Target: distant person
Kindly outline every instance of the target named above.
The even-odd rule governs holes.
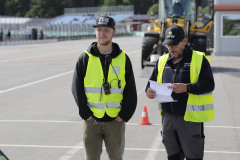
[[[27,31],[28,32],[28,36],[29,40],[32,40],[32,29],[29,28]]]
[[[10,43],[11,40],[11,31],[9,29],[7,33],[7,38]]]
[[[33,41],[34,38],[34,33],[35,35],[34,31],[35,33],[34,28],[34,27],[32,27],[31,32],[31,38]]]
[[[38,31],[36,27],[34,30],[34,40],[37,40],[38,38]]]
[[[170,52],[160,57],[156,65],[150,78],[150,80],[159,82],[160,83],[171,83],[170,89],[172,89],[172,98],[177,101],[171,102],[163,102],[158,104],[158,107],[162,116],[162,141],[166,149],[168,157],[168,160],[183,160],[185,156],[187,160],[203,160],[204,152],[204,142],[205,138],[204,131],[204,122],[210,121],[214,119],[213,97],[212,92],[215,86],[214,79],[210,64],[204,53],[193,50],[187,42],[187,39],[184,31],[182,27],[176,25],[172,25],[165,31],[165,39],[163,43]],[[150,87],[148,82],[146,89],[146,94],[149,99],[153,99],[156,95],[155,89]]]
[[[40,40],[44,39],[44,36],[43,31],[44,30],[40,29],[40,37],[39,38]]]
[[[0,32],[0,40],[2,43],[3,39],[3,29],[1,27]]]
[[[74,73],[72,84],[72,92],[78,106],[80,115],[82,119],[83,144],[85,150],[86,160],[99,160],[102,152],[102,146],[104,140],[106,149],[110,160],[122,160],[125,146],[125,123],[129,121],[136,109],[137,99],[135,80],[130,59],[126,53],[120,49],[118,44],[111,41],[116,32],[115,25],[115,21],[113,18],[106,16],[101,16],[96,20],[96,24],[94,25],[97,42],[93,42],[86,51],[83,52],[78,59]]]
[[[134,27],[132,25],[131,29],[131,33],[133,37],[134,35]]]
[[[33,40],[37,40],[37,30],[34,26],[32,29],[32,38]]]
[[[178,1],[176,1],[173,6],[172,11],[173,9],[173,15],[171,16],[176,17],[177,17],[181,18],[184,14],[184,9],[182,3]]]

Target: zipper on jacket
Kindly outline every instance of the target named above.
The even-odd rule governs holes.
[[[172,68],[173,72],[172,85],[175,81],[175,80],[177,69],[173,69]]]
[[[104,64],[103,75],[103,82],[104,84],[107,80],[107,76],[106,74],[107,70],[106,72],[106,66],[107,62],[105,58],[104,62],[105,66]],[[103,88],[103,86],[101,86],[101,90],[100,101],[102,100]],[[103,67],[102,66],[102,68],[103,68]],[[103,84],[102,83],[102,85],[103,85]]]
[[[172,84],[175,83],[176,74],[180,63],[179,61],[178,64],[175,70],[175,68],[171,70],[174,72],[173,73]],[[171,102],[172,114],[174,110],[173,108],[173,104],[172,106],[173,102]]]
[[[104,82],[108,81],[107,80],[107,69],[106,71],[107,60],[105,58],[104,63],[105,63],[104,70],[104,79],[105,81]]]
[[[172,69],[173,73],[172,84],[175,82],[175,78],[177,69]],[[171,102],[172,114],[174,110],[173,108],[173,104],[172,106],[173,102]]]

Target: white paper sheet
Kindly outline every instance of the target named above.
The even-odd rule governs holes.
[[[176,100],[173,100],[171,96],[172,90],[173,89],[170,89],[167,87],[173,85],[170,83],[157,83],[159,82],[149,80],[150,84],[150,88],[155,91],[156,91],[156,96],[153,100],[157,102],[165,103],[168,102],[176,102]]]

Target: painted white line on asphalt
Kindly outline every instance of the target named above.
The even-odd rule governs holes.
[[[203,127],[210,128],[216,128],[229,129],[240,129],[240,127],[234,126],[206,126],[206,125]],[[127,125],[138,125],[138,123],[127,123]],[[161,126],[161,124],[152,124],[149,126]]]
[[[66,152],[64,152],[66,153],[57,160],[68,160],[72,159],[72,158],[79,150],[83,148],[82,145],[82,141],[80,142],[76,145],[75,146],[75,147],[71,149]],[[76,147],[80,147],[81,148],[76,148]]]
[[[48,148],[63,149],[70,149],[74,148],[83,149],[83,147],[81,146],[58,146],[44,145],[27,145],[13,144],[0,144],[0,147],[12,147],[27,148]]]
[[[229,129],[240,129],[240,127],[234,126],[206,126],[206,125],[203,127],[210,128],[216,128]],[[127,125],[138,125],[138,123],[127,123]],[[152,125],[148,125],[151,126],[161,126],[161,124],[150,124]]]
[[[153,160],[157,159],[157,155],[159,153],[154,150],[156,148],[160,148],[161,143],[162,144],[161,140],[162,140],[160,133],[160,129],[161,131],[160,127],[155,137],[154,138],[153,142],[150,148],[152,150],[149,150],[145,158],[145,160]]]
[[[229,129],[227,128],[232,129],[240,129],[240,127],[230,126],[205,126],[203,127],[212,128],[220,128]]]
[[[203,151],[206,153],[214,153],[227,154],[240,154],[240,152],[230,151]]]
[[[63,76],[74,72],[72,71],[74,70],[63,73],[59,74],[49,77],[43,79],[28,83],[22,85],[7,89],[3,90],[0,90],[0,94],[3,93],[15,90],[21,88],[25,87],[39,83],[49,80]]]
[[[82,52],[79,50],[74,50],[72,51],[62,52],[52,53],[47,55],[43,55],[31,56],[19,58],[7,60],[1,60],[0,63],[6,63],[18,61],[30,59],[40,58],[44,57],[48,57],[53,56],[65,54],[75,53]]]
[[[74,149],[72,148],[78,149],[82,149],[84,148],[80,145],[78,146],[58,146],[42,145],[26,145],[10,144],[0,144],[0,147],[10,147],[27,148],[47,148],[64,149]],[[125,148],[125,150],[134,151],[152,151],[161,152],[165,152],[165,149],[157,149],[141,148]],[[209,151],[207,150],[203,152],[208,153],[212,153],[216,154],[214,153],[225,154],[240,154],[240,152],[236,151]],[[103,149],[106,149],[104,146]]]
[[[0,63],[5,63],[18,61],[30,59],[37,58],[48,57],[58,55],[66,54],[75,53],[79,53],[77,52],[81,53],[81,51],[79,50],[74,50],[72,51],[62,52],[54,53],[46,55],[43,55],[31,56],[19,58],[7,60],[0,60]],[[134,51],[127,53],[127,55],[135,54],[136,53],[140,53],[141,50],[138,50]]]
[[[0,120],[0,123],[17,123],[15,122],[20,123],[70,123],[81,124],[81,120],[77,121],[70,121],[54,120]],[[205,126],[203,127],[210,128],[215,128],[230,129],[240,129],[240,127],[234,126]],[[140,125],[137,123],[126,123],[126,125],[139,126],[143,126],[144,125]],[[145,124],[145,127],[157,126],[161,126],[161,124],[152,124],[150,125],[146,125]]]
[[[73,123],[80,124],[81,122],[81,120],[77,121],[63,121],[59,120],[61,121],[55,120],[0,120],[0,124],[2,122],[6,122],[11,123],[9,122],[17,123],[15,122],[26,123]]]

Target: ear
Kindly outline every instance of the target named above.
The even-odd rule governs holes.
[[[116,31],[116,29],[113,29],[113,37],[115,35]]]
[[[186,45],[188,40],[186,36],[183,40],[183,43],[185,47]]]
[[[184,43],[187,43],[187,38],[186,36],[183,40]]]

